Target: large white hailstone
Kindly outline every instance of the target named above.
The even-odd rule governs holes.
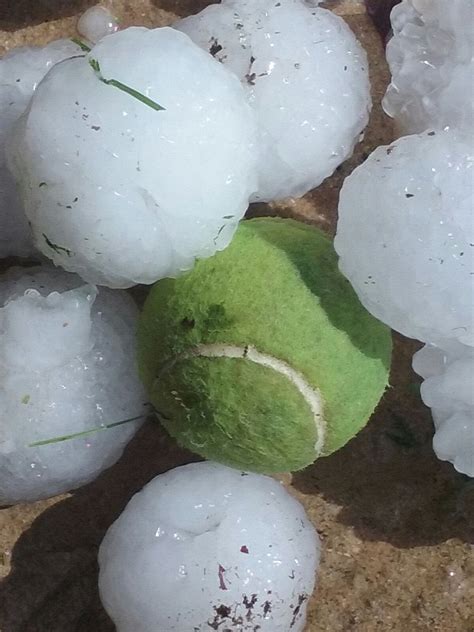
[[[340,269],[351,282],[363,304],[377,318],[408,337],[440,345],[446,340],[454,339],[464,344],[474,346],[474,231],[473,212],[474,190],[474,161],[471,142],[449,130],[405,137],[388,146],[381,146],[345,180],[340,196],[338,225],[335,247],[340,257]]]
[[[149,284],[161,278],[175,275],[192,267],[195,259],[206,257],[228,245],[255,189],[254,119],[238,81],[183,34],[169,28],[151,30],[137,26],[105,37],[89,54],[58,64],[39,86],[10,146],[10,166],[21,184],[26,212],[31,222],[37,247],[57,264],[92,283],[114,287],[128,287],[138,283]]]
[[[16,184],[5,164],[5,157],[4,150],[6,138],[14,123],[24,111],[21,103],[23,99],[17,90],[13,86],[0,85],[0,259],[10,256],[27,256],[33,252],[33,245],[26,217],[21,204]],[[2,63],[0,59],[0,68]]]
[[[90,481],[119,458],[126,444],[133,436],[143,419],[67,441],[34,447],[31,444],[78,433],[146,414],[145,395],[138,378],[135,360],[135,332],[137,309],[131,298],[124,292],[114,292],[85,285],[77,276],[53,269],[39,267],[26,269],[11,269],[0,281],[0,506],[48,497],[76,488]]]
[[[33,252],[33,245],[27,221],[19,197],[16,185],[5,164],[5,144],[14,124],[27,108],[32,95],[38,84],[55,64],[80,52],[80,48],[70,40],[60,40],[43,47],[25,47],[14,49],[0,59],[0,258],[11,256],[27,256]]]
[[[456,344],[446,351],[433,346],[426,346],[416,353],[413,359],[414,370],[425,379],[421,387],[421,395],[425,404],[431,408],[436,431],[434,436],[433,445],[435,452],[440,459],[450,461],[458,471],[474,478],[474,349]]]
[[[5,54],[0,60],[0,85],[15,87],[18,91],[17,102],[23,97],[22,107],[26,108],[35,89],[50,69],[59,62],[82,53],[80,48],[73,40],[63,39],[52,42],[45,47],[21,47],[13,49]]]
[[[177,468],[156,478],[131,500],[123,513],[107,532],[99,553],[100,574],[99,585],[102,602],[120,632],[205,632],[209,630],[249,632],[300,632],[304,629],[307,601],[314,588],[316,571],[319,564],[319,539],[302,506],[275,480],[264,476],[237,471],[215,463],[205,462]]]
[[[117,19],[113,15],[106,7],[96,5],[86,10],[79,19],[77,27],[78,32],[90,42],[95,43],[104,37],[117,31],[119,27]]]
[[[259,189],[252,199],[269,201],[291,196],[300,196],[318,185],[352,154],[355,145],[367,124],[371,105],[367,57],[351,30],[341,18],[322,8],[311,7],[300,0],[222,0],[221,5],[211,5],[197,15],[180,20],[174,27],[184,32],[240,78],[256,116],[259,130]]]
[[[462,126],[472,130],[474,122],[474,102],[472,95],[474,88],[474,0],[405,0],[392,10],[391,17],[393,36],[387,47],[387,58],[392,75],[392,80],[383,102],[384,108],[389,115],[395,118],[406,133],[421,132],[430,128],[443,128],[447,126]]]

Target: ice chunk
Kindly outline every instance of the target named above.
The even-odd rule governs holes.
[[[255,177],[254,120],[239,82],[219,64],[193,44],[187,36],[169,28],[151,30],[136,27],[106,37],[86,56],[69,60],[55,67],[39,86],[10,146],[10,163],[22,189],[27,214],[31,222],[37,247],[57,264],[92,283],[120,287],[157,280],[191,268],[196,257],[206,257],[226,247],[247,207],[249,198],[256,186]]]
[[[472,97],[474,89],[474,0],[405,0],[391,11],[393,37],[387,45],[387,58],[392,75],[392,80],[383,101],[384,108],[389,115],[395,118],[406,133],[421,132],[431,128],[442,128],[446,126],[465,127],[471,134],[474,127],[474,101]]]
[[[456,345],[448,351],[431,346],[426,346],[414,355],[413,367],[424,379],[421,389],[421,395],[425,404],[431,408],[436,431],[433,442],[434,449],[439,459],[450,461],[458,471],[474,477],[474,348]]]
[[[205,50],[238,76],[257,118],[259,154],[259,188],[252,200],[270,200],[302,195],[318,185],[352,154],[354,147],[367,123],[371,105],[367,55],[343,19],[322,8],[316,8],[297,0],[223,0],[220,5],[211,5],[198,14],[175,23],[176,28],[186,33]]]
[[[23,98],[21,106],[25,110],[33,93],[46,74],[58,63],[82,53],[80,47],[70,39],[60,39],[52,42],[44,47],[21,47],[13,49],[5,54],[0,60],[0,86],[6,86],[15,87]]]
[[[27,108],[32,95],[37,86],[46,74],[55,64],[80,52],[79,47],[69,40],[60,40],[43,47],[25,47],[14,49],[0,59],[0,258],[11,256],[28,256],[34,251],[29,228],[14,180],[6,167],[5,160],[5,144],[14,124]]]
[[[11,85],[0,85],[0,257],[29,255],[32,251],[33,247],[26,217],[21,204],[16,185],[6,166],[4,150],[6,139],[14,123],[20,116],[26,108],[25,99],[20,90]],[[0,73],[2,68],[2,60],[0,60]]]
[[[180,467],[156,478],[131,500],[123,513],[108,531],[99,551],[100,574],[99,583],[102,602],[120,632],[179,632],[235,629],[244,632],[300,632],[304,629],[307,601],[313,590],[319,559],[319,539],[303,508],[277,481],[264,476],[245,473],[208,462]]]
[[[474,176],[473,154],[470,140],[449,130],[402,138],[388,147],[379,147],[344,183],[340,197],[338,226],[335,246],[340,258],[340,269],[351,282],[363,304],[373,315],[406,336],[442,346],[443,341],[452,339],[464,344],[474,346],[474,224],[473,220]]]
[[[79,19],[77,28],[78,32],[90,42],[95,43],[107,35],[116,32],[119,28],[117,20],[108,9],[100,5],[96,5],[88,9]]]
[[[85,286],[77,276],[53,269],[41,268],[11,269],[0,281],[0,462],[0,506],[52,496],[78,487],[92,480],[102,471],[114,463],[143,420],[139,419],[116,428],[61,442],[34,447],[30,444],[86,431],[101,426],[146,414],[146,399],[137,375],[135,359],[135,332],[137,309],[131,298],[125,293]]]

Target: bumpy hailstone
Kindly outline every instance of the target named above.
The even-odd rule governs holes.
[[[98,5],[88,9],[79,19],[77,29],[80,35],[86,38],[89,42],[96,43],[105,36],[116,32],[119,28],[117,20],[107,8]]]
[[[42,446],[30,447],[34,443],[80,432],[146,414],[144,393],[138,379],[134,360],[137,308],[126,293],[101,290],[85,285],[77,276],[47,268],[16,269],[4,274],[0,282],[0,506],[48,497],[76,488],[92,480],[102,471],[116,461],[140,424],[142,419],[80,438]]]
[[[474,478],[474,351],[472,347],[467,347],[452,343],[446,351],[433,346],[426,346],[414,355],[413,364],[415,371],[424,378],[420,393],[425,404],[431,408],[436,431],[433,442],[434,449],[439,459],[450,461],[458,471]]]
[[[474,191],[474,167],[471,143],[451,131],[426,133],[402,138],[388,147],[379,147],[344,183],[340,198],[338,227],[335,246],[340,258],[340,270],[350,280],[363,304],[376,317],[408,337],[442,345],[444,340],[454,339],[464,344],[474,346],[473,300],[474,292],[474,224],[472,220]]]
[[[253,117],[238,81],[183,34],[169,28],[158,29],[131,28],[106,37],[89,54],[58,64],[39,86],[10,146],[10,165],[21,185],[27,215],[31,222],[37,247],[57,264],[91,282],[119,288],[152,281],[191,268],[196,257],[203,258],[227,246],[256,186],[253,141],[255,135]]]
[[[247,632],[300,632],[304,629],[307,601],[313,590],[319,559],[319,540],[301,505],[276,481],[261,475],[249,474],[209,462],[179,467],[156,478],[131,500],[123,513],[108,531],[99,551],[100,574],[99,583],[102,602],[120,632],[206,632],[211,629]]]
[[[13,50],[0,59],[0,258],[8,256],[25,256],[31,254],[33,246],[28,225],[19,197],[16,185],[5,164],[5,144],[14,124],[27,108],[32,95],[38,84],[49,70],[57,63],[80,52],[79,46],[68,40],[60,40],[43,47],[24,47]]]
[[[474,88],[474,0],[405,0],[393,9],[391,19],[394,35],[387,47],[387,58],[392,75],[392,80],[383,102],[384,108],[388,114],[396,119],[407,133],[421,132],[429,128],[443,128],[447,126],[465,126],[472,131],[474,122],[474,101],[470,96]]]
[[[211,5],[195,16],[183,19],[175,25],[239,77],[256,116],[259,130],[258,140],[259,158],[259,188],[252,200],[270,200],[302,195],[318,185],[352,154],[354,147],[367,123],[371,104],[366,54],[345,22],[329,11],[295,0],[222,0],[221,5]]]

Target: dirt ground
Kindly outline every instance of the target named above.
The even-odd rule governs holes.
[[[435,458],[431,447],[432,427],[430,416],[419,399],[419,381],[411,369],[411,356],[418,346],[395,335],[395,350],[391,386],[368,427],[342,450],[295,475],[284,475],[286,484],[305,506],[323,541],[323,556],[317,589],[310,604],[307,632],[474,632],[474,482]],[[74,493],[43,502],[0,510],[0,632],[111,632],[115,629],[100,605],[97,590],[97,549],[105,532],[134,493],[157,474],[196,458],[176,446],[157,426],[149,422],[130,445],[121,461],[94,483]],[[378,145],[390,142],[394,130],[379,106],[388,78],[380,40],[359,0],[333,1],[325,4],[345,17],[369,53],[375,107],[369,128],[354,157],[320,188],[303,199],[273,206],[261,205],[251,208],[250,216],[274,214],[298,218],[334,233],[339,189],[344,178]],[[0,0],[0,51],[22,44],[41,44],[58,37],[74,35],[77,16],[94,0]],[[210,4],[205,0],[111,0],[102,4],[111,7],[123,24],[163,25]]]

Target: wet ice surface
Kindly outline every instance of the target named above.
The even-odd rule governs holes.
[[[363,304],[371,313],[394,329],[409,337],[436,344],[452,339],[474,347],[473,299],[474,293],[474,225],[472,219],[474,188],[473,184],[474,170],[470,139],[451,130],[405,137],[386,147],[379,147],[344,183],[340,196],[339,219],[335,246],[340,258],[340,269],[351,282]]]
[[[319,540],[301,505],[275,480],[259,475],[243,473],[214,463],[206,462],[178,468],[156,478],[131,500],[123,513],[108,531],[99,552],[101,599],[119,632],[205,632],[210,629],[223,629],[244,632],[302,632],[305,622],[307,601],[313,590],[319,559]]]
[[[240,79],[257,119],[259,152],[259,190],[253,197],[254,201],[281,199],[290,196],[300,196],[318,185],[352,154],[354,147],[367,123],[371,105],[366,54],[345,22],[331,12],[297,0],[225,0],[219,5],[211,5],[197,15],[180,20],[174,27],[183,31]]]
[[[77,27],[78,33],[91,43],[96,43],[104,37],[117,31],[119,27],[117,19],[113,15],[107,8],[98,5],[88,9],[79,19]]]
[[[387,47],[387,57],[392,75],[392,80],[383,102],[384,110],[398,121],[406,133],[421,132],[429,128],[442,128],[448,125],[468,128],[472,132],[474,121],[474,102],[472,98],[474,87],[474,0],[405,0],[391,12],[391,21],[394,35]]]
[[[145,395],[138,378],[135,360],[135,332],[137,309],[131,298],[124,292],[114,292],[85,285],[78,277],[55,269],[39,268],[14,268],[0,278],[0,469],[0,506],[49,497],[78,487],[90,481],[117,460],[143,419],[81,438],[44,446],[30,447],[32,443],[84,431],[147,413]]]
[[[37,247],[57,264],[93,283],[115,287],[125,287],[175,275],[192,267],[196,257],[205,257],[226,246],[247,208],[249,198],[255,189],[254,121],[239,81],[179,32],[168,28],[150,30],[136,27],[105,37],[88,55],[60,63],[37,88],[29,110],[10,145],[10,165],[21,185],[27,214],[30,219]],[[103,80],[113,80],[140,93],[138,98]],[[143,101],[143,95],[153,101],[153,107]]]
[[[14,122],[23,112],[16,100],[17,96],[16,91],[12,88],[0,86],[0,259],[11,256],[28,256],[34,251],[32,239],[16,185],[13,178],[5,165],[4,148],[5,137]]]
[[[386,48],[392,79],[383,101],[383,107],[405,133],[426,132],[418,136],[405,137],[387,148],[379,148],[345,183],[341,194],[340,217],[336,247],[341,257],[341,269],[351,281],[365,306],[376,316],[403,334],[430,343],[414,357],[414,369],[425,378],[421,391],[423,400],[431,408],[435,426],[434,449],[440,459],[451,461],[459,471],[474,476],[474,368],[472,350],[474,343],[474,194],[473,157],[474,101],[468,97],[474,91],[474,0],[403,0],[391,13],[393,35]]]
[[[33,243],[16,185],[5,164],[5,143],[15,123],[27,107],[34,91],[47,72],[57,63],[80,52],[79,47],[69,40],[60,40],[43,47],[22,47],[11,51],[0,59],[0,258],[11,256],[29,256],[33,251]]]
[[[424,378],[420,393],[425,404],[431,408],[436,431],[433,442],[434,450],[440,459],[452,462],[458,471],[474,477],[474,348],[450,343],[445,350],[428,345],[414,355],[413,364],[415,371]]]

